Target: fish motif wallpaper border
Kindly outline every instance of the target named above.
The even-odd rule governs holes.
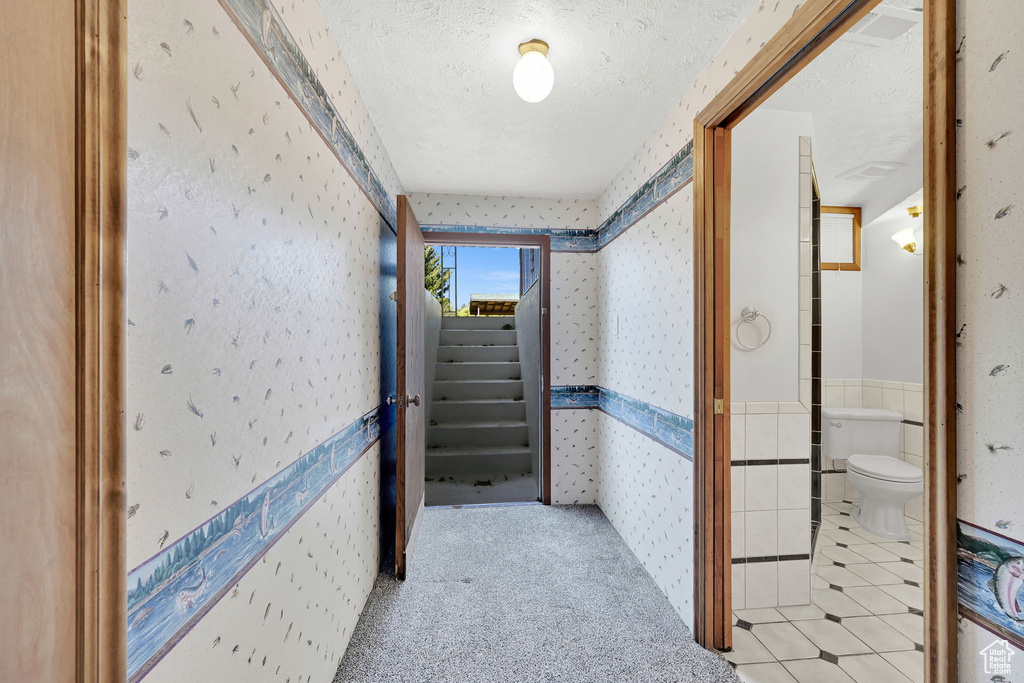
[[[269,0],[219,0],[220,4],[267,65],[328,146],[335,154],[393,231],[397,229],[395,202],[388,193],[318,78],[294,40],[289,30]]]
[[[129,572],[127,602],[128,682],[140,681],[286,532],[380,437],[379,408],[375,408],[311,450],[205,522]]]
[[[595,251],[603,248],[683,187],[693,179],[694,160],[693,155],[693,144],[691,140],[678,152],[650,179],[645,183],[624,202],[621,207],[605,220],[597,229],[597,246]]]
[[[691,141],[661,168],[658,173],[628,198],[624,204],[602,223],[596,230],[523,228],[454,224],[421,224],[422,230],[457,233],[510,234],[550,235],[552,251],[567,253],[594,253],[599,251],[693,179],[693,145]]]
[[[420,224],[423,231],[457,233],[489,234],[548,235],[551,239],[551,250],[556,252],[579,253],[591,253],[597,251],[597,234],[594,230],[499,227],[472,225],[438,224]]]
[[[551,387],[551,409],[598,409],[613,417],[686,458],[693,461],[693,419],[684,417],[645,402],[597,385],[564,385]]]
[[[966,618],[995,634],[1024,648],[1024,608],[1021,604],[1021,590],[1024,585],[1024,543],[958,519],[957,534],[958,600],[960,613]]]

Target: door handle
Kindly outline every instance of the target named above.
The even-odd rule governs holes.
[[[421,398],[419,394],[414,395],[416,396],[407,396],[406,401],[406,405],[410,405],[420,406],[421,402]]]

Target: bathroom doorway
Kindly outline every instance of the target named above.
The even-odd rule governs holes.
[[[426,505],[449,506],[544,503],[550,500],[550,424],[549,237],[429,232],[425,233],[427,309],[425,335],[427,429],[426,470]]]
[[[955,677],[956,639],[955,479],[952,374],[953,310],[953,117],[951,88],[921,90],[921,84],[952,83],[951,3],[932,0],[915,18],[913,8],[873,1],[806,3],[751,63],[697,117],[695,147],[695,229],[697,334],[695,475],[698,507],[706,511],[697,521],[696,631],[699,643],[733,651],[738,666],[757,664],[784,679],[809,680],[831,666],[839,679],[856,669],[934,681]],[[924,283],[916,305],[924,314],[921,410],[924,518],[920,537],[867,539],[852,510],[828,507],[822,499],[823,474],[819,437],[827,437],[822,413],[822,321],[813,314],[821,299],[822,204],[839,204],[824,194],[859,174],[868,181],[910,165],[876,164],[878,157],[824,176],[819,154],[833,141],[812,117],[810,130],[793,135],[789,161],[798,183],[790,249],[780,262],[767,251],[754,252],[762,261],[751,268],[737,259],[737,249],[755,251],[738,222],[750,201],[737,195],[743,127],[760,125],[777,112],[798,113],[784,101],[786,85],[806,75],[824,92],[829,52],[847,50],[846,67],[857,67],[887,48],[883,45],[855,47],[843,34],[871,19],[869,11],[908,23],[903,42],[918,40],[905,54],[927,56],[916,68],[909,92],[925,102],[917,110],[919,147],[901,151],[925,161],[915,169],[923,191]],[[764,382],[747,383],[748,395],[732,396],[748,377],[742,363],[785,343],[793,344],[783,361],[795,369],[782,379],[782,398],[758,394]],[[846,535],[833,547],[849,553],[855,537],[877,548],[856,555],[873,566],[856,573],[841,560],[829,559],[834,582],[813,572],[813,528]],[[758,303],[765,287],[743,289],[730,296],[732,287],[752,273],[770,277],[783,266],[794,274],[779,285],[779,296]],[[741,590],[744,607],[776,601],[745,618],[731,612]],[[889,209],[911,195],[890,179]],[[794,479],[783,468],[807,475],[806,498],[795,493]],[[739,495],[756,509],[743,509],[741,523],[730,503]],[[897,447],[890,460],[914,468]],[[759,647],[768,659],[739,659]],[[849,128],[838,137],[856,144],[856,129]],[[885,641],[902,643],[896,652],[885,651]],[[818,501],[818,525],[811,524],[815,497]],[[775,362],[760,364],[762,370],[779,370]],[[850,79],[832,79],[842,88],[852,85]],[[761,168],[760,179],[772,179],[771,171]],[[810,434],[796,424],[809,420]],[[776,468],[751,475],[754,467]],[[739,448],[746,462],[736,466]],[[790,508],[800,497],[808,503]],[[914,572],[905,577],[891,569]],[[810,596],[796,596],[796,586]]]

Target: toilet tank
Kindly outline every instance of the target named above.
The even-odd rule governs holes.
[[[845,460],[854,454],[872,454],[899,457],[902,415],[895,411],[879,409],[855,408],[823,408],[821,414],[822,444],[822,453],[836,460]]]

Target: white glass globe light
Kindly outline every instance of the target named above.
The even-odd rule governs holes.
[[[522,55],[513,72],[513,85],[518,95],[528,103],[536,103],[545,99],[552,90],[554,77],[553,70],[546,57],[547,45],[541,41],[531,41],[520,46],[520,51]]]

